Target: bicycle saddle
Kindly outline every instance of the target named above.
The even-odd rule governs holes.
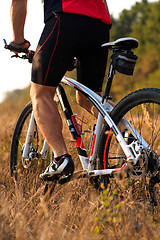
[[[115,40],[117,41],[105,43],[101,46],[104,47],[121,47],[125,49],[130,50],[138,47],[138,40],[134,38],[128,37],[124,37],[126,38],[122,38]]]

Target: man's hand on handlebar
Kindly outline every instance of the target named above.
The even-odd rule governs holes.
[[[14,58],[13,57],[24,59],[28,59],[28,62],[31,63],[32,63],[33,57],[35,52],[31,50],[27,49],[30,47],[30,42],[26,40],[22,43],[21,44],[17,44],[13,42],[10,42],[10,43],[8,46],[6,40],[4,39],[3,38],[4,42],[4,48],[9,50],[15,53],[15,54],[10,57]],[[26,53],[22,55],[20,55],[18,54],[21,53]]]
[[[31,45],[29,41],[25,40],[23,41],[25,42],[18,44],[13,41],[9,43],[8,48],[9,50],[14,52],[17,53],[28,53],[28,49],[30,46]]]

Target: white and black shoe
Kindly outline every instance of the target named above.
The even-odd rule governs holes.
[[[52,161],[49,166],[48,166],[44,172],[45,173],[40,174],[40,178],[43,180],[47,180],[51,178],[55,178],[60,177],[64,175],[65,176],[72,175],[74,171],[74,163],[70,155],[66,154],[68,155],[61,156],[63,157],[58,161],[52,160]]]

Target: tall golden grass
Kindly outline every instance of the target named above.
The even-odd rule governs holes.
[[[10,240],[14,239],[19,240],[42,240],[46,239],[63,240],[86,240],[95,239],[99,240],[122,239],[137,239],[149,240],[153,239],[157,240],[160,239],[160,206],[156,207],[152,207],[149,202],[149,198],[147,194],[147,190],[143,188],[143,181],[137,184],[133,182],[126,182],[125,178],[119,179],[113,179],[111,189],[100,192],[93,187],[88,179],[73,180],[63,185],[56,185],[53,193],[49,199],[43,196],[44,187],[44,183],[39,180],[39,173],[42,171],[41,166],[35,172],[31,171],[24,178],[17,183],[10,177],[9,164],[9,158],[11,139],[14,127],[20,108],[17,109],[13,104],[0,106],[0,196],[0,240]],[[80,165],[75,152],[72,152],[72,141],[68,135],[66,135],[69,149],[76,163],[76,168],[79,169]],[[88,120],[91,126],[94,121],[93,116]]]

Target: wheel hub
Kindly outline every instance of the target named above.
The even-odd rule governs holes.
[[[32,162],[36,159],[37,159],[38,154],[37,153],[31,145],[30,147],[30,151],[27,158],[23,158],[22,156],[22,164],[24,168],[29,168],[30,167]],[[23,152],[23,151],[25,144],[22,149],[22,154]]]

